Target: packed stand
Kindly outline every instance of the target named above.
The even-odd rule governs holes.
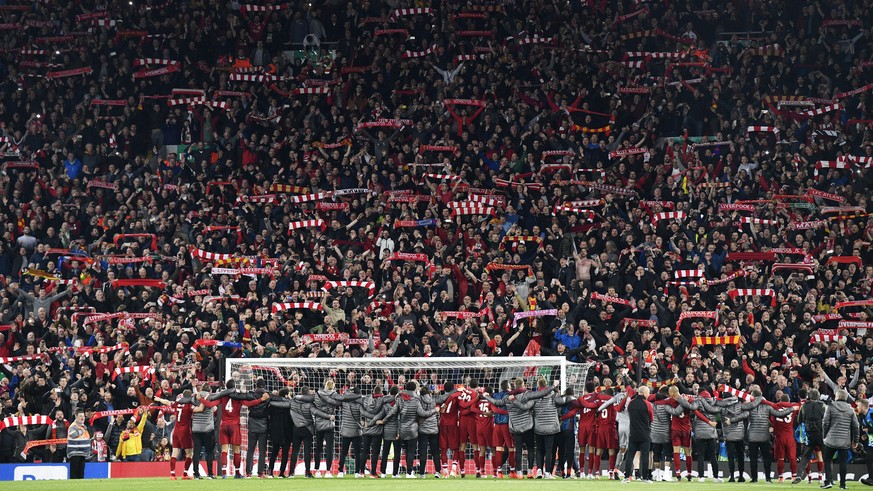
[[[798,402],[812,388],[827,397],[846,387],[852,400],[868,399],[873,338],[867,335],[873,267],[870,258],[871,127],[869,2],[703,2],[476,2],[466,3],[324,2],[252,5],[216,2],[118,4],[107,11],[87,2],[2,6],[2,224],[0,253],[0,398],[3,417],[43,416],[50,419],[9,420],[0,438],[0,462],[65,459],[67,450],[57,443],[25,450],[28,441],[62,440],[80,408],[97,434],[94,459],[170,459],[174,418],[154,408],[188,390],[217,388],[226,357],[405,357],[554,355],[592,364],[594,386],[630,382],[678,386],[685,395],[759,386],[766,400]],[[125,417],[147,405],[149,418]]]

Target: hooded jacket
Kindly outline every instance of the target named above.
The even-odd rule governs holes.
[[[401,440],[410,440],[417,439],[419,435],[419,426],[418,419],[430,417],[436,412],[434,408],[428,409],[423,407],[420,397],[416,392],[404,390],[400,392],[395,405],[391,411],[396,414],[399,426],[399,436]]]
[[[269,428],[269,404],[260,404],[248,408],[248,431],[251,433],[266,433]],[[256,398],[261,398],[266,391],[263,389],[256,389],[253,393]]]
[[[309,432],[314,433],[315,429],[313,413],[317,411],[313,403],[315,396],[311,395],[298,395],[293,397],[290,407],[291,416],[295,428],[306,428]],[[320,413],[326,417],[330,416],[325,413]]]
[[[552,394],[554,388],[550,388],[540,391],[512,391],[509,396],[502,399],[495,399],[489,396],[484,397],[495,406],[506,408],[508,415],[510,433],[520,434],[533,429],[534,425],[532,410],[537,399],[543,398]]]
[[[655,444],[666,444],[671,442],[670,434],[671,426],[671,415],[667,409],[669,406],[662,404],[653,404],[654,418],[651,425],[651,442]],[[655,396],[655,401],[665,400],[668,397],[658,393]]]
[[[329,418],[333,415],[336,420],[336,409],[342,405],[342,401],[338,399],[339,393],[334,390],[330,390],[322,389],[315,393],[315,398],[313,404],[312,418],[315,423],[315,431],[333,431],[334,427],[334,422]]]
[[[745,437],[745,425],[744,421],[748,419],[750,415],[749,410],[758,406],[761,402],[760,398],[747,403],[743,403],[736,397],[730,397],[716,401],[716,407],[720,409],[723,417],[723,433],[725,441],[742,441]]]
[[[566,402],[566,398],[562,396],[548,396],[536,400],[533,408],[534,422],[534,432],[538,435],[553,435],[560,432],[560,423],[558,411],[558,406],[563,406]],[[549,390],[545,388],[541,390]]]
[[[770,417],[783,417],[794,411],[795,407],[789,407],[781,409],[777,409],[767,404],[760,404],[756,407],[749,410],[748,442],[769,442],[770,438]],[[763,401],[760,397],[756,399]]]
[[[824,435],[824,443],[829,447],[837,449],[849,449],[859,441],[859,423],[852,407],[846,401],[838,400],[834,400],[827,408],[825,412],[822,424]]]
[[[367,436],[381,436],[383,432],[383,428],[375,423],[383,419],[387,412],[388,404],[393,398],[380,395],[377,397],[371,395],[363,398],[360,408],[360,412],[362,428],[362,435]]]
[[[439,412],[435,410],[436,404],[432,395],[430,394],[421,395],[421,404],[424,409],[435,409],[432,415],[422,418],[419,422],[419,433],[426,435],[435,435],[439,433]]]
[[[342,408],[340,426],[340,436],[344,438],[354,438],[362,436],[362,428],[360,423],[361,417],[361,404],[362,396],[357,393],[349,392],[340,396],[342,399]]]
[[[384,440],[394,441],[399,439],[399,414],[396,409],[398,396],[394,397],[387,403],[385,417],[381,419],[383,422],[382,435]]]
[[[700,418],[694,418],[693,429],[695,439],[703,440],[716,439],[718,438],[717,428],[714,427]],[[699,402],[699,411],[711,421],[715,421],[717,415],[721,412],[712,399],[699,397],[696,402]]]

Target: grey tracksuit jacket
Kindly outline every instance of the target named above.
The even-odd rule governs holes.
[[[342,403],[342,407],[340,427],[340,436],[344,438],[354,438],[362,436],[362,428],[360,423],[361,419],[361,398],[359,394],[343,394],[344,398],[351,395],[358,396],[354,399],[344,399]]]
[[[311,432],[315,434],[314,413],[318,412],[324,417],[329,417],[329,415],[318,410],[313,403],[315,395],[298,395],[293,398],[290,409],[293,423],[296,428],[306,428]]]
[[[670,432],[671,426],[671,415],[667,410],[668,406],[661,404],[653,404],[654,419],[652,421],[650,434],[652,444],[667,444],[671,442]],[[656,396],[656,400],[663,400],[665,397]]]
[[[396,415],[399,426],[399,436],[401,440],[410,440],[417,439],[419,435],[419,418],[426,418],[431,416],[436,412],[434,408],[427,409],[422,406],[421,399],[417,393],[410,391],[401,391],[391,412]]]
[[[382,426],[376,424],[376,421],[382,420],[386,416],[388,406],[387,403],[394,399],[387,396],[377,397],[370,396],[363,398],[360,410],[362,429],[362,435],[367,436],[381,436],[383,432]]]
[[[743,403],[736,397],[731,397],[726,399],[716,400],[716,407],[720,409],[723,418],[729,420],[731,424],[723,424],[723,433],[725,441],[741,441],[745,439],[745,425],[744,421],[751,417],[749,411],[760,405],[761,400],[757,399],[747,403]]]
[[[713,427],[699,418],[695,418],[693,425],[694,438],[701,440],[717,439],[718,435],[717,429]],[[709,420],[713,421],[720,412],[720,408],[717,407],[712,399],[702,398],[698,398],[699,406],[700,406],[698,410],[706,416]]]
[[[770,417],[782,417],[787,415],[794,411],[794,407],[790,407],[778,410],[766,404],[760,404],[756,407],[749,410],[748,441],[757,443],[770,441]]]
[[[436,435],[439,431],[439,411],[434,410],[433,414],[420,420],[419,425],[419,433],[426,435]],[[432,395],[429,394],[421,396],[421,402],[424,409],[434,409],[437,404]]]
[[[484,396],[487,400],[497,407],[502,407],[506,409],[509,417],[509,429],[511,433],[523,433],[533,429],[534,425],[532,410],[537,399],[543,398],[552,394],[552,388],[541,391],[528,391],[516,394],[514,398],[507,397],[502,399],[494,399],[489,396]]]
[[[822,424],[824,435],[824,443],[829,447],[837,449],[847,449],[852,447],[859,439],[859,421],[852,407],[845,401],[833,401],[826,409]]]
[[[560,432],[560,421],[558,411],[558,406],[562,406],[567,402],[564,396],[548,396],[536,400],[533,408],[534,418],[534,432],[538,435],[552,435]]]

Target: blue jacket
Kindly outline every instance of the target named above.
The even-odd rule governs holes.
[[[495,413],[493,417],[493,424],[502,424],[504,425],[509,423],[509,419],[508,414],[501,414]],[[501,400],[507,397],[508,393],[504,391],[493,394],[492,398],[495,399]]]
[[[575,416],[571,418],[560,419],[560,425],[561,431],[570,430],[575,433],[576,425],[577,418]],[[571,404],[566,404],[560,408],[559,413],[560,418],[563,418],[566,414],[572,410]]]
[[[577,348],[581,345],[582,341],[581,337],[579,336],[577,332],[572,335],[568,334],[565,329],[560,329],[555,333],[554,338],[555,343],[554,349],[556,347],[558,342],[563,343],[568,350],[572,350]]]

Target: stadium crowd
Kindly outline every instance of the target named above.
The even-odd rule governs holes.
[[[216,399],[231,413],[259,401],[255,393],[223,392],[227,357],[492,357],[552,355],[591,364],[591,385],[619,391],[626,386],[677,387],[655,398],[655,406],[693,408],[719,427],[715,439],[730,437],[726,422],[762,406],[782,418],[815,391],[822,400],[847,399],[858,408],[873,395],[873,323],[870,194],[873,184],[871,131],[871,1],[850,1],[690,1],[346,2],[241,3],[220,1],[103,3],[80,1],[1,5],[0,178],[0,408],[6,427],[0,434],[0,462],[64,460],[82,447],[52,443],[25,449],[28,442],[94,435],[89,459],[160,460],[176,458],[173,430],[183,416],[154,408],[172,405],[210,414]],[[266,395],[270,413],[310,402],[299,393]],[[743,439],[769,468],[770,434],[763,443],[740,435],[740,471]],[[749,392],[749,402],[720,407],[719,400],[732,391]],[[316,446],[332,454],[335,441],[320,428]],[[562,411],[598,399],[564,395]],[[383,388],[410,397],[417,387]],[[421,418],[432,418],[433,404],[422,404]],[[863,413],[861,426],[873,429],[873,416]]]

